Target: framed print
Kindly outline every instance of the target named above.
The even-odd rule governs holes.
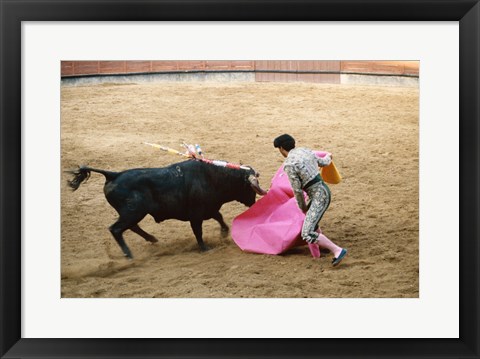
[[[18,2],[1,0],[2,16],[1,45],[1,257],[1,357],[338,357],[479,357],[478,306],[478,175],[479,1],[398,2],[390,1],[330,3],[326,1],[258,2],[240,1],[228,2],[77,2]],[[332,189],[334,198],[325,222],[333,241],[350,249],[342,264],[343,251],[312,259],[306,245],[280,256],[269,256],[266,243],[259,255],[239,251],[235,224],[245,206],[223,212],[231,232],[226,244],[217,231],[226,230],[221,216],[201,230],[193,223],[168,225],[169,216],[157,211],[138,227],[145,214],[134,212],[151,198],[135,189],[136,198],[107,197],[126,184],[108,184],[122,169],[166,166],[183,156],[212,167],[237,168],[267,175],[245,177],[247,193],[268,196],[263,189],[284,159],[278,157],[277,134],[298,132],[305,143],[331,153],[349,191]],[[115,212],[138,216],[123,240]],[[177,164],[168,173],[168,184],[187,176],[188,170]],[[224,183],[235,183],[230,176],[208,196],[211,202]],[[214,250],[201,254],[199,248],[213,243]],[[360,83],[366,70],[372,84]],[[271,230],[283,234],[277,221]],[[362,167],[353,161],[373,160]],[[251,206],[249,198],[235,199]],[[130,177],[137,181],[146,170]],[[315,274],[316,288],[309,287]],[[376,185],[387,191],[371,191]],[[398,82],[387,87],[385,80]]]

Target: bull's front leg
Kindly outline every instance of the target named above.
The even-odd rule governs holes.
[[[203,220],[191,220],[190,223],[192,229],[196,238],[197,242],[199,246],[202,251],[206,251],[210,249],[208,246],[207,247],[203,241],[202,235],[203,237],[203,232],[202,228]]]
[[[221,228],[221,234],[224,238],[228,235],[229,231],[229,229],[228,225],[224,222],[222,214],[219,212],[217,212],[212,218],[214,219],[220,224]]]

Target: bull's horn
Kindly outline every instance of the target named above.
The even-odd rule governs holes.
[[[267,193],[267,191],[263,190],[260,186],[257,177],[254,175],[250,175],[248,178],[249,181],[253,190],[258,194],[262,196],[266,195]]]

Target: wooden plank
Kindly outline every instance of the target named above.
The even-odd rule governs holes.
[[[342,61],[341,70],[343,72],[364,72],[368,69],[368,65],[367,62],[363,61]]]
[[[129,73],[151,72],[151,61],[127,61],[126,64],[126,72]]]
[[[268,61],[262,60],[258,60],[254,62],[255,71],[256,70],[266,70],[268,67]]]
[[[74,75],[74,61],[61,61],[61,76],[69,76]]]
[[[75,61],[74,68],[74,75],[83,75],[98,74],[99,72],[99,61]]]
[[[100,61],[99,64],[99,73],[104,74],[112,74],[125,73],[126,71],[126,62],[124,61]]]
[[[269,79],[268,74],[256,72],[255,75],[255,81],[258,82],[269,82]]]
[[[418,77],[419,73],[420,69],[419,70],[420,64],[420,62],[418,61],[406,61],[405,64],[405,74],[412,75],[417,75]]]
[[[256,75],[256,81],[261,82],[270,82],[274,81],[274,75],[270,73],[271,74],[267,73],[257,72]],[[270,65],[273,61],[261,60],[257,60],[259,61],[255,61],[255,70],[260,70],[260,71],[269,69]]]
[[[325,66],[320,70],[331,71],[335,71],[339,72],[341,68],[341,61],[335,60],[329,60],[327,61],[322,61],[323,66]]]
[[[399,75],[404,74],[404,66],[402,63],[396,62],[388,62],[380,61],[378,62],[372,62],[370,65],[370,72],[377,73],[390,74],[394,74]]]
[[[178,69],[181,70],[185,71],[186,70],[205,70],[205,61],[178,61]]]
[[[295,73],[287,74],[286,75],[286,82],[296,82],[297,80],[297,74],[299,61],[295,61],[289,60],[291,61],[286,61],[282,62],[282,64],[285,68],[286,71],[291,71]]]
[[[340,71],[340,61],[322,60],[305,60],[301,61],[298,61],[298,70],[301,71],[312,71],[317,72],[326,71]]]
[[[231,61],[231,66],[232,70],[254,70],[255,68],[255,62],[253,61],[243,61],[237,60],[235,61]]]
[[[411,74],[418,75],[418,61],[342,61],[341,70],[343,72],[371,73],[398,75]]]
[[[153,72],[173,71],[177,71],[179,68],[179,64],[178,66],[179,61],[152,61],[151,63],[151,67]]]
[[[231,68],[231,62],[229,61],[220,61],[214,60],[216,61],[205,61],[205,69],[208,70],[218,70],[223,71],[230,70]]]
[[[268,61],[260,60],[255,62],[255,69],[263,71],[273,70],[274,71],[292,71],[296,73],[256,73],[256,81],[261,82],[294,82],[298,81],[305,82],[330,83],[340,83],[340,74],[303,74],[300,72],[308,72],[335,71],[339,72],[341,67],[341,62],[333,60],[294,60]]]
[[[271,61],[270,64],[270,69],[276,70],[277,71],[281,70],[285,68],[285,61]],[[274,73],[273,77],[275,82],[286,82],[286,75],[281,73]]]

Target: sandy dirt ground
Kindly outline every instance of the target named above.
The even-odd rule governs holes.
[[[208,158],[246,163],[261,173],[260,183],[266,190],[283,159],[272,143],[274,137],[287,132],[297,138],[297,145],[331,152],[344,181],[331,187],[332,202],[321,223],[324,234],[350,252],[339,267],[331,267],[331,253],[314,260],[305,245],[278,256],[246,253],[240,250],[230,237],[222,238],[218,224],[213,220],[204,222],[204,241],[213,249],[204,253],[200,252],[188,222],[169,220],[158,224],[149,216],[140,223],[143,229],[157,237],[159,242],[152,245],[130,231],[125,232],[125,240],[136,258],[130,261],[125,258],[107,228],[116,221],[117,213],[107,202],[103,193],[104,176],[96,173],[74,193],[65,185],[69,175],[62,173],[61,204],[61,297],[227,298],[232,297],[330,298],[419,297],[418,137],[419,91],[414,88],[312,84],[248,83],[144,83],[140,84],[105,84],[61,87],[61,166],[64,171],[82,164],[114,171],[142,167],[160,167],[183,160],[179,157],[143,145],[144,141],[157,143],[180,150],[180,142],[200,143]],[[221,211],[228,224],[247,207],[233,201],[224,205]]]

